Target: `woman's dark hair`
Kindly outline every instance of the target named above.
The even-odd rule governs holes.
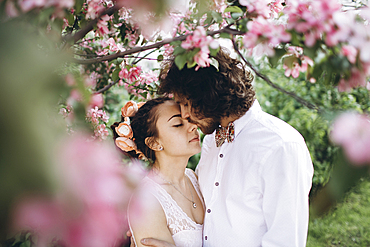
[[[238,60],[231,58],[225,49],[221,49],[214,58],[218,63],[218,69],[213,66],[196,69],[185,66],[182,70],[178,70],[173,58],[163,64],[159,78],[160,82],[159,93],[165,95],[173,93],[185,98],[189,100],[197,116],[209,118],[218,119],[232,115],[241,116],[250,108],[255,98],[255,93],[252,87],[253,75],[248,71],[246,71],[242,63]]]
[[[133,133],[133,139],[136,145],[138,150],[142,152],[152,165],[156,159],[155,152],[151,149],[145,144],[145,139],[148,137],[158,137],[158,133],[156,125],[158,118],[157,109],[158,111],[158,106],[171,99],[167,97],[160,97],[148,101],[142,106],[139,109],[136,114],[132,117],[130,117],[131,126]],[[110,127],[113,131],[113,138],[114,140],[119,137],[114,128],[124,121],[123,116],[120,122],[116,122]],[[128,155],[133,158],[139,158],[135,151],[125,152],[120,149],[124,154]]]

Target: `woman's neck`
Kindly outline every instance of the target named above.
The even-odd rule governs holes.
[[[173,158],[171,159],[167,157],[166,159],[157,157],[157,159],[153,166],[153,169],[154,175],[159,175],[160,177],[161,178],[166,180],[174,184],[178,184],[183,183],[185,176],[185,169],[187,165],[188,161],[188,158],[184,159],[185,158]]]

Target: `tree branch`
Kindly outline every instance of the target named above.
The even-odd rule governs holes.
[[[322,112],[322,109],[314,104],[313,104],[302,98],[293,92],[288,91],[276,84],[271,81],[267,76],[262,74],[248,61],[245,58],[241,53],[236,43],[234,38],[233,37],[232,41],[234,49],[245,63],[251,68],[256,75],[265,81],[272,87],[282,92],[283,93],[288,95],[295,99],[296,101],[309,108],[318,111],[319,113]]]
[[[144,51],[161,47],[162,46],[170,43],[174,41],[181,41],[185,40],[187,36],[192,34],[186,34],[188,35],[183,35],[163,40],[154,44],[140,47],[135,47],[131,49],[126,51],[120,52],[102,57],[91,59],[74,59],[74,62],[81,64],[90,64],[97,63],[105,61],[109,61],[113,60],[117,58],[123,57],[127,55],[133,54]],[[219,30],[208,32],[207,34],[211,36],[222,33],[228,33],[232,35],[240,35],[245,33],[235,29],[231,29],[229,25]]]
[[[95,92],[92,93],[94,94],[99,94],[104,92],[108,90],[113,86],[119,82],[119,79],[115,81],[108,84],[108,85],[101,89]]]
[[[87,25],[85,26],[77,32],[72,35],[73,34],[68,34],[63,37],[63,40],[68,42],[69,41],[73,40],[73,43],[75,43],[79,40],[83,38],[87,33],[91,31],[98,22],[102,16],[106,15],[110,15],[109,16],[115,13],[119,9],[116,5],[104,11],[96,18],[87,23]]]

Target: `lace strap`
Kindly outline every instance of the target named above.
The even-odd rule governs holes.
[[[154,195],[161,205],[166,216],[167,225],[172,235],[184,230],[194,230],[198,229],[200,225],[194,222],[181,208],[171,196],[167,191],[158,184],[149,178],[145,177],[145,182],[151,185],[151,193]]]

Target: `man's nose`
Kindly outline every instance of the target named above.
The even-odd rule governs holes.
[[[181,111],[181,117],[184,119],[190,118],[190,115],[189,108],[190,107],[181,105],[180,107]]]

